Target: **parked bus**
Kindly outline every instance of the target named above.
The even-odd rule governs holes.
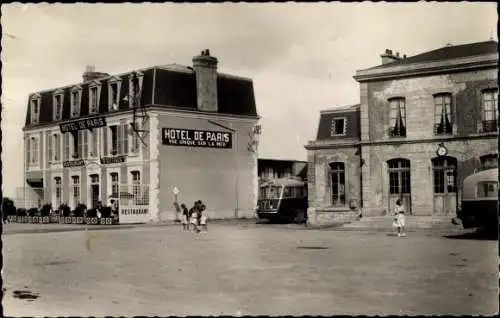
[[[498,229],[498,168],[494,168],[475,173],[465,178],[463,182],[462,195],[462,200],[461,209],[458,214],[458,217],[461,221],[464,228]]]
[[[297,219],[301,221],[305,221],[307,213],[308,202],[307,191],[307,183],[301,180],[284,178],[282,179],[277,179],[265,182],[260,185],[259,197],[257,209],[257,215],[259,219],[267,219],[272,222],[277,221],[286,221],[288,222]]]

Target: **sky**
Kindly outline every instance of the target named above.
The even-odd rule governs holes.
[[[14,195],[16,187],[23,187],[23,164],[22,129],[25,119],[28,95],[33,92],[78,83],[87,65],[95,65],[97,71],[115,74],[149,66],[174,63],[192,66],[192,57],[205,48],[218,58],[220,72],[253,78],[257,109],[261,117],[262,133],[259,146],[259,157],[267,158],[307,160],[307,153],[303,146],[316,137],[320,110],[359,103],[359,84],[352,78],[356,71],[381,64],[380,55],[386,48],[410,56],[445,46],[448,42],[455,45],[497,39],[497,12],[495,3],[458,2],[454,3],[288,3],[254,4],[233,3],[193,4],[2,4],[2,124],[3,192],[7,195]]]

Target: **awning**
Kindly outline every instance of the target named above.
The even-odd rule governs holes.
[[[31,171],[26,173],[26,181],[31,187],[36,188],[43,188],[43,175],[41,171]]]

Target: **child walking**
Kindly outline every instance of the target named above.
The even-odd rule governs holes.
[[[208,217],[206,209],[206,206],[203,204],[202,204],[200,209],[201,211],[200,224],[202,228],[202,231],[206,232],[207,230],[207,223]]]
[[[406,236],[405,229],[405,211],[400,199],[396,200],[396,204],[394,212],[395,216],[394,221],[396,228],[397,226],[398,234],[397,232],[398,237],[402,237]]]
[[[181,203],[182,217],[182,224],[184,232],[189,230],[189,211],[184,203],[182,205]]]

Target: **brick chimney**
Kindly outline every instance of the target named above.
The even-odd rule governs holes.
[[[393,51],[389,49],[386,49],[384,53],[380,55],[382,59],[382,65],[394,62],[403,59],[400,56],[399,52],[396,52],[396,54],[393,54]]]
[[[217,58],[210,56],[210,51],[207,49],[202,51],[200,55],[193,57],[193,67],[196,75],[197,91],[197,100],[198,110],[205,111],[217,112],[218,108],[217,85],[217,66],[218,62]]]
[[[86,82],[90,81],[104,77],[110,76],[108,73],[98,72],[95,71],[95,66],[91,65],[87,65],[86,69],[82,76],[83,78],[83,82]]]

